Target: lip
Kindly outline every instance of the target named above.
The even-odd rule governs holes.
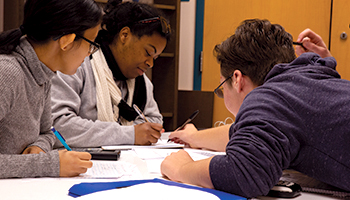
[[[138,74],[140,75],[142,75],[147,71],[142,69],[142,68],[137,68],[138,70]]]

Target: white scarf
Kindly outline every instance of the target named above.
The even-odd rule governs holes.
[[[97,110],[98,116],[98,120],[103,121],[114,122],[114,121],[118,122],[119,114],[119,110],[118,105],[122,99],[122,94],[119,88],[116,84],[114,80],[112,72],[109,68],[101,49],[93,54],[93,58],[91,59],[91,63],[94,74],[96,86]],[[135,79],[128,79],[126,81],[129,93],[127,101],[127,105],[131,106],[133,97],[135,83]],[[120,118],[120,123],[123,125],[132,125],[133,123],[132,121],[130,122],[121,117]]]

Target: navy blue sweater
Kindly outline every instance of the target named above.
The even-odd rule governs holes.
[[[260,195],[266,195],[270,189],[277,183],[284,169],[294,169],[316,179],[345,190],[350,191],[350,81],[341,79],[339,74],[335,71],[336,61],[331,57],[323,59],[316,54],[310,53],[305,53],[291,63],[276,65],[268,74],[263,85],[256,88],[247,95],[236,117],[235,123],[231,126],[229,134],[230,140],[226,148],[226,156],[215,156],[210,163],[210,176],[213,184],[216,189],[248,197],[254,197]]]

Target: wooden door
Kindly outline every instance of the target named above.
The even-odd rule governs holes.
[[[306,28],[310,28],[322,36],[326,44],[328,44],[329,38],[330,22],[331,4],[331,0],[205,0],[203,43],[203,61],[202,84],[202,91],[213,91],[219,84],[220,71],[219,65],[213,55],[213,49],[215,45],[220,43],[234,33],[236,27],[245,19],[253,18],[268,19],[273,23],[277,23],[281,25],[296,39],[301,31]],[[223,99],[220,99],[215,96],[214,102],[213,123],[224,120],[228,117],[234,117],[225,107]]]
[[[349,64],[350,60],[350,21],[350,0],[333,0],[333,7],[331,37],[331,43],[330,48],[332,55],[336,58],[337,62],[337,70],[340,74],[342,78],[350,80],[350,68]],[[347,36],[346,38],[342,37],[342,34]]]

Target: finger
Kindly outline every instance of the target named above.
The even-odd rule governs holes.
[[[176,132],[174,132],[172,133],[168,136],[169,140],[175,140],[173,139],[178,138],[177,135],[178,134],[172,134]]]
[[[160,131],[153,130],[155,131],[151,131],[151,136],[155,138],[157,141],[161,136],[161,135]]]
[[[301,42],[303,39],[308,33],[306,33],[310,30],[308,29],[306,29],[303,31],[298,35],[297,42]]]
[[[175,131],[169,134],[169,139],[177,138],[181,138],[181,135],[183,135],[183,131],[181,130],[177,131]]]
[[[90,153],[86,152],[77,152],[78,154],[78,158],[80,158],[82,160],[87,160],[85,161],[91,160],[91,156],[92,157]]]
[[[88,169],[89,168],[81,168],[81,170],[80,170],[78,175],[81,174],[86,173]]]
[[[297,55],[298,56],[299,56],[304,53],[307,52],[307,49],[303,47],[299,46],[297,46],[295,47],[295,51]]]
[[[178,138],[174,138],[171,140],[175,143],[180,143],[180,144],[184,142]]]
[[[87,161],[83,160],[82,159],[81,164],[80,166],[85,169],[91,168],[93,166],[93,162],[91,161]]]
[[[317,38],[315,37],[319,36],[310,29],[306,29],[300,33],[298,37],[297,42],[302,42],[302,40],[306,37],[313,38]]]
[[[317,53],[321,52],[324,48],[325,47],[317,45],[312,42],[311,42],[309,38],[305,38],[305,40],[303,40],[303,44],[305,48],[306,49],[313,52]]]
[[[152,135],[150,135],[149,142],[153,143],[157,143],[159,138],[157,138]]]
[[[163,126],[161,124],[155,123],[150,123],[150,124],[152,128],[153,129],[159,132],[161,132],[163,130]]]
[[[152,143],[152,142],[148,141],[143,144],[140,145],[151,145]],[[156,142],[153,142],[153,144],[154,143]]]

